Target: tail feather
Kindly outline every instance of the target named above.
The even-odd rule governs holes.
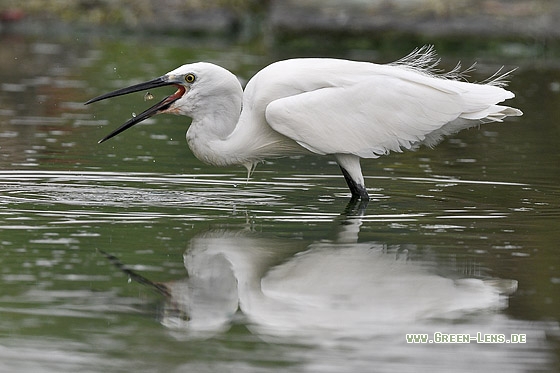
[[[446,136],[454,134],[464,129],[474,127],[487,122],[502,122],[505,117],[512,116],[519,116],[523,114],[521,110],[507,106],[497,105],[492,105],[484,109],[479,111],[468,113],[464,113],[457,119],[448,123],[436,130],[426,135],[424,139],[419,144],[425,145],[429,147],[433,147],[439,143]]]
[[[520,116],[523,114],[521,110],[514,108],[506,106],[498,105],[492,105],[483,110],[474,112],[469,112],[461,114],[460,118],[471,120],[480,120],[483,122],[502,122],[504,118],[511,116]]]
[[[456,133],[462,130],[490,122],[502,122],[504,118],[511,116],[519,116],[523,115],[522,110],[499,104],[504,101],[515,97],[514,93],[506,89],[507,83],[507,78],[514,70],[503,72],[503,68],[499,69],[496,73],[479,83],[469,83],[466,79],[466,74],[474,69],[474,65],[461,73],[460,65],[448,73],[443,73],[436,68],[439,62],[432,46],[425,46],[415,50],[407,56],[391,64],[398,67],[436,78],[440,78],[443,84],[437,85],[438,89],[460,96],[462,113],[456,119],[429,133],[421,140],[403,147],[415,148],[419,145],[435,146],[446,136]],[[438,81],[433,81],[433,88]]]

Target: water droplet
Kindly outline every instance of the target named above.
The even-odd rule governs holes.
[[[132,114],[133,119],[134,118],[136,117],[136,113],[134,111]]]

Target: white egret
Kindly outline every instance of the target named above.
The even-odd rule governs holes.
[[[317,58],[292,59],[273,63],[255,74],[243,89],[237,77],[223,67],[203,62],[186,64],[158,78],[105,94],[89,100],[87,104],[108,98],[167,85],[176,85],[177,91],[145,111],[137,115],[98,142],[103,142],[155,114],[170,113],[189,116],[193,119],[186,133],[187,143],[196,157],[206,163],[219,166],[242,165],[247,168],[249,176],[257,163],[265,159],[305,153],[333,156],[340,167],[354,199],[369,200],[360,165],[360,158],[376,158],[389,152],[415,148],[420,145],[434,146],[446,135],[487,122],[501,122],[505,117],[523,115],[520,110],[498,104],[514,97],[513,93],[505,89],[504,74],[497,73],[482,83],[469,83],[463,80],[458,68],[444,74],[438,74],[435,68],[438,62],[432,47],[424,47],[395,62],[386,65],[337,59]]]

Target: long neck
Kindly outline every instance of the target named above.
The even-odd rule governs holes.
[[[250,171],[256,163],[267,158],[274,158],[292,154],[303,153],[305,149],[292,140],[273,130],[266,121],[265,112],[269,99],[250,97],[244,100],[244,93],[238,81],[234,80],[221,87],[217,86],[214,90],[198,97],[197,101],[193,103],[188,114],[194,119],[187,132],[187,143],[197,158],[208,164],[220,166],[235,165],[243,165]]]
[[[189,146],[197,158],[206,163],[219,166],[236,165],[244,165],[250,173],[253,166],[261,160],[305,152],[303,148],[293,141],[275,131],[266,123],[264,111],[246,109],[240,114],[240,107],[235,108],[231,106],[226,108],[225,105],[222,110],[195,117],[187,133],[187,139]]]
[[[220,146],[214,145],[224,142],[231,134],[234,130],[239,120],[241,109],[241,97],[227,96],[216,96],[212,98],[212,104],[197,108],[196,113],[193,117],[192,122],[187,132],[186,136],[189,147],[197,158],[208,164],[221,166],[236,163],[222,151]],[[241,96],[242,92],[238,94]]]

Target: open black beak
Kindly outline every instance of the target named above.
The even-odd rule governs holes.
[[[98,141],[99,144],[113,137],[140,122],[152,116],[169,108],[171,104],[183,96],[186,91],[185,87],[172,81],[170,81],[168,76],[162,76],[149,81],[113,91],[91,99],[85,103],[85,105],[102,100],[135,92],[171,85],[176,85],[178,89],[175,93],[165,98],[153,106],[130,119],[128,121],[105,137]]]

